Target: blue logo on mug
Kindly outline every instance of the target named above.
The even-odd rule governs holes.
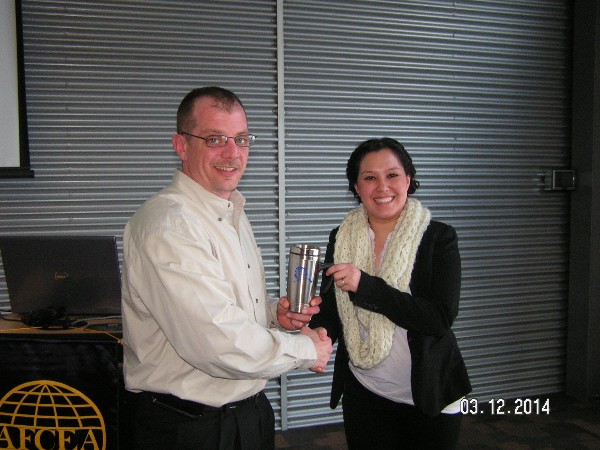
[[[301,266],[297,266],[294,272],[294,278],[297,282],[304,278],[305,279],[307,279],[311,284],[313,281],[313,279],[309,277],[309,274],[305,267]]]

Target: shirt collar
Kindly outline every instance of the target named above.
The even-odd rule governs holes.
[[[198,183],[178,169],[173,176],[173,183],[196,203],[202,205],[203,209],[210,215],[214,215],[216,219],[220,221],[225,220],[231,222],[239,231],[239,223],[246,200],[244,196],[236,189],[231,194],[229,200],[224,199],[206,189]]]

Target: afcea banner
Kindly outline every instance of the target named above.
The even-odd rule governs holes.
[[[115,340],[81,339],[72,335],[57,337],[53,335],[38,336],[34,339],[15,335],[0,334],[0,360],[4,362],[0,379],[0,449],[27,450],[111,450],[119,448],[119,402],[120,376],[118,344]]]

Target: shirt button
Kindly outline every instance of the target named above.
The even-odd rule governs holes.
[[[218,221],[222,221],[223,220],[220,216],[218,219]]]
[[[247,264],[248,269],[250,269],[250,264]]]

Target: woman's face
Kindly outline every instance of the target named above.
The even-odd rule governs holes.
[[[382,223],[391,222],[396,223],[405,205],[411,180],[409,175],[407,175],[400,161],[390,149],[386,148],[375,152],[368,153],[362,160],[360,164],[358,178],[355,188],[362,203],[365,207],[371,224],[375,222]]]

